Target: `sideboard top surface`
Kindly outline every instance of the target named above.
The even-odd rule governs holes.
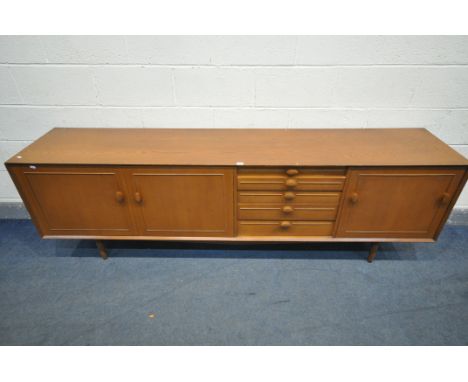
[[[54,128],[6,162],[8,164],[74,164],[89,165],[93,164],[114,165],[184,165],[233,166],[237,165],[254,166],[395,166],[468,165],[468,160],[423,128],[393,129],[211,129],[190,129],[92,128]]]

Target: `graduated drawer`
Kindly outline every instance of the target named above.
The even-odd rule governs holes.
[[[316,236],[331,236],[334,222],[326,221],[316,221],[312,222],[306,221],[238,221],[238,235],[241,236]]]
[[[301,192],[287,191],[283,192],[275,191],[247,191],[238,191],[238,203],[251,203],[255,204],[272,203],[286,203],[294,205],[297,204],[308,204],[314,206],[338,206],[341,194],[340,192]]]
[[[336,218],[337,210],[337,206],[325,206],[319,207],[307,205],[296,205],[274,204],[262,204],[258,205],[248,204],[238,204],[238,220],[274,220],[278,219],[283,220],[333,220]]]
[[[339,191],[343,189],[345,178],[345,169],[322,169],[318,168],[296,169],[273,169],[252,168],[248,169],[238,169],[237,184],[238,190],[276,190],[327,191]],[[287,174],[293,170],[294,175]]]

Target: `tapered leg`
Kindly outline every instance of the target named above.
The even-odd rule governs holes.
[[[99,251],[99,253],[100,257],[104,260],[106,260],[108,257],[107,251],[104,244],[101,240],[96,240],[96,244]]]
[[[371,243],[371,248],[370,246],[369,254],[367,258],[367,261],[370,263],[374,260],[377,254],[377,250],[378,250],[379,243]]]

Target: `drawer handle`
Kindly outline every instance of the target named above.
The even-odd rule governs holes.
[[[351,202],[355,204],[356,203],[357,203],[359,198],[357,193],[356,192],[352,194],[350,198]]]
[[[289,206],[284,206],[282,209],[283,212],[286,213],[292,213],[294,211],[293,207]]]
[[[294,179],[287,179],[285,183],[287,187],[293,187],[297,186],[297,181]]]
[[[287,171],[286,169],[286,173],[288,176],[292,176],[300,174],[298,173],[300,172],[296,169],[288,169]]]
[[[142,201],[142,197],[140,193],[141,192],[135,192],[134,197],[135,202],[137,203],[141,203]]]
[[[124,196],[123,192],[119,191],[118,190],[115,194],[116,201],[119,203],[122,203],[124,200]]]
[[[292,200],[294,199],[296,195],[292,192],[286,192],[284,195],[284,199],[288,200]]]
[[[444,205],[448,204],[448,203],[450,200],[450,194],[446,192],[446,193],[443,194],[441,200],[441,204]]]
[[[283,221],[281,222],[280,223],[280,227],[283,229],[287,229],[291,227],[292,226],[291,222],[287,221]]]

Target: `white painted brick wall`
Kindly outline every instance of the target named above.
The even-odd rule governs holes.
[[[53,127],[225,127],[282,128],[425,127],[464,155],[468,157],[468,36],[0,36],[0,160],[4,160]],[[19,197],[4,168],[0,172],[0,202],[19,201]],[[456,207],[468,207],[468,191],[464,191]]]
[[[83,63],[90,64],[99,63],[103,64],[122,63],[127,63],[127,54],[125,40],[123,36],[119,37],[99,36],[49,36],[46,38],[41,38],[43,44],[47,62],[54,63],[66,63],[70,64]]]
[[[413,65],[427,65],[438,64],[445,65],[458,64],[465,65],[468,60],[468,49],[466,36],[299,36],[297,46],[297,54],[295,64],[300,65],[402,65],[408,64]]]
[[[18,91],[15,81],[12,75],[10,68],[6,67],[0,67],[0,104],[17,104],[22,102],[21,98]]]
[[[142,66],[134,67],[116,66],[108,65],[104,66],[93,67],[92,71],[95,79],[96,95],[95,99],[92,105],[127,106],[174,106],[172,70],[168,68]],[[66,101],[62,101],[61,105],[65,104]]]
[[[186,106],[235,106],[242,107],[254,105],[254,72],[252,69],[238,68],[226,68],[208,67],[198,68],[193,67],[189,68],[178,68],[174,69],[174,77],[175,97],[177,105]]]
[[[401,67],[397,66],[389,67],[343,67],[335,66],[330,67],[292,68],[288,67],[276,68],[263,68],[255,70],[256,90],[256,106],[267,107],[289,107],[388,108],[428,107],[435,108],[468,107],[468,67]]]
[[[10,66],[9,69],[16,82],[17,89],[22,100],[21,104],[34,105],[95,105],[97,101],[96,92],[93,76],[92,68],[84,67],[46,66]],[[19,102],[5,102],[5,104],[13,103],[17,104]]]

